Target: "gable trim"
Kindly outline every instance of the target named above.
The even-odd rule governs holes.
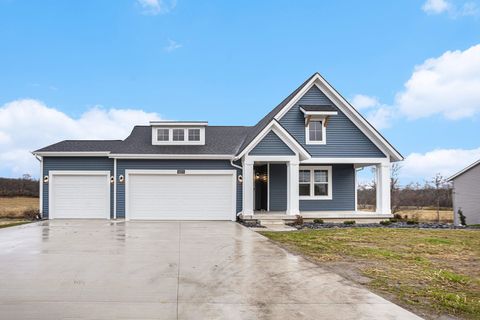
[[[308,90],[315,86],[333,102],[335,106],[342,110],[347,117],[385,154],[391,156],[393,161],[400,161],[404,159],[402,155],[363,117],[354,107],[350,104],[322,77],[317,73],[297,94],[297,95],[290,100],[277,114],[274,119],[278,121],[303,97]]]
[[[462,175],[471,169],[472,169],[478,165],[480,164],[480,159],[472,164],[466,167],[460,171],[456,173],[447,179],[447,181],[451,181],[458,177]]]
[[[271,131],[273,131],[293,152],[300,157],[301,160],[306,160],[311,158],[310,154],[292,137],[290,133],[283,128],[276,120],[272,120],[240,153],[233,160],[237,160],[241,158],[255,148],[256,145],[261,142],[266,135]]]

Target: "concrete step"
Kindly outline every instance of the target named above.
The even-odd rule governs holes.
[[[285,225],[285,221],[281,219],[260,219],[258,220],[260,224],[260,225],[264,226],[273,225]]]

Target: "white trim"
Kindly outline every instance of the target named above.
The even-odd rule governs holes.
[[[114,201],[113,208],[113,219],[117,219],[117,159],[113,159],[114,161],[114,175],[113,188],[114,188],[113,195],[114,193],[113,200]]]
[[[40,157],[40,168],[39,187],[39,212],[42,219],[43,217],[43,183],[44,185],[43,176],[43,157]]]
[[[268,162],[267,165],[267,211],[270,211],[270,162]]]
[[[336,111],[306,111],[301,107],[299,108],[305,115],[318,116],[323,116],[334,115],[338,115],[338,112]]]
[[[208,121],[172,121],[164,120],[160,120],[158,121],[150,121],[150,125],[153,126],[176,126],[180,127],[185,126],[208,126]]]
[[[310,189],[310,196],[299,196],[300,201],[301,200],[332,200],[333,196],[332,183],[332,166],[300,166],[298,171],[305,170],[309,170],[310,172],[310,183],[309,181]],[[314,193],[314,187],[315,183],[314,178],[314,171],[316,170],[326,170],[328,174],[328,179],[327,183],[328,189],[328,195],[324,196],[315,196]],[[299,181],[296,183],[300,184]]]
[[[246,155],[244,158],[244,163],[249,164],[254,164],[254,162],[288,162],[299,163],[297,156],[258,156]]]
[[[456,173],[447,179],[447,181],[450,181],[456,178],[466,172],[478,165],[480,164],[480,159],[472,164],[466,167],[460,171]]]
[[[326,134],[325,119],[317,119],[313,118],[315,119],[311,119],[307,126],[305,126],[305,143],[308,145],[325,145],[326,143]],[[322,140],[316,141],[317,140],[314,141],[310,140],[309,131],[309,126],[311,125],[312,121],[313,121],[321,122],[322,134]]]
[[[357,175],[358,171],[357,167],[354,164],[354,177],[355,195],[355,211],[358,211],[358,179]]]
[[[309,159],[310,155],[306,149],[298,143],[276,120],[272,120],[243,150],[240,154],[235,157],[235,160],[242,158],[244,155],[249,153],[271,130],[297,155],[302,159]]]
[[[237,170],[234,169],[230,170],[226,170],[185,170],[185,172],[180,175],[232,175],[232,216],[231,221],[236,221],[237,214],[236,210],[237,180]],[[129,213],[129,207],[130,203],[129,194],[129,184],[130,178],[129,176],[133,174],[138,175],[178,175],[178,170],[136,170],[127,169],[125,172],[125,220],[128,221],[130,220]]]
[[[388,164],[391,161],[387,158],[347,158],[349,157],[341,158],[325,158],[313,157],[307,160],[301,161],[301,164],[363,164],[368,165],[373,164],[384,163]]]
[[[152,145],[205,145],[205,127],[194,126],[186,127],[180,127],[174,126],[172,127],[152,126]],[[196,129],[200,131],[200,140],[196,141],[197,140],[189,140],[189,129]],[[173,130],[183,130],[184,134],[184,140],[177,141],[173,140]],[[168,130],[168,135],[169,141],[162,141],[158,140],[158,130]]]
[[[395,160],[399,161],[403,160],[403,156],[390,145],[385,138],[380,135],[369,122],[364,119],[357,110],[350,105],[326,80],[317,73],[312,78],[276,115],[275,119],[279,121],[298,101],[314,84],[341,110],[345,112],[344,113],[368,138],[381,150],[386,154],[391,155]]]
[[[108,158],[127,159],[216,159],[223,160],[221,159],[228,160],[233,159],[234,155],[229,155],[207,154],[203,154],[205,155],[199,154],[110,154]]]
[[[106,209],[107,207],[107,215],[104,219],[110,219],[111,202],[110,201],[110,171],[95,170],[95,171],[91,170],[87,171],[81,170],[49,170],[49,184],[48,188],[49,192],[48,197],[49,204],[48,213],[48,219],[55,219],[55,214],[54,210],[53,200],[55,196],[53,189],[54,176],[63,175],[81,175],[85,176],[98,175],[105,175],[106,179],[106,186],[108,189],[107,204]]]
[[[104,157],[109,155],[111,153],[108,151],[96,151],[94,152],[36,152],[38,153],[33,152],[34,155],[42,156],[57,157],[57,156],[62,157]]]

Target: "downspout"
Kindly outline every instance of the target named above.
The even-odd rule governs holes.
[[[242,171],[242,177],[243,175],[243,167],[235,164],[233,162],[235,158],[231,158],[233,159],[230,159],[230,162],[231,166],[236,168],[242,170],[241,173]],[[236,214],[238,218],[239,214],[240,216],[241,211]],[[242,195],[243,193],[243,183],[242,185]],[[243,198],[242,200],[242,208],[243,206]]]

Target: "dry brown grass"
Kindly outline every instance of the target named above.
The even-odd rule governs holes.
[[[420,222],[434,222],[438,221],[437,211],[434,209],[423,209],[417,210],[413,209],[411,210],[402,210],[396,213],[401,215],[405,220],[405,218],[411,220],[416,220]],[[453,222],[453,210],[440,210],[440,222]]]
[[[23,218],[26,212],[34,210],[38,212],[39,206],[39,199],[35,197],[0,197],[0,218],[12,218],[10,219],[19,218]]]

